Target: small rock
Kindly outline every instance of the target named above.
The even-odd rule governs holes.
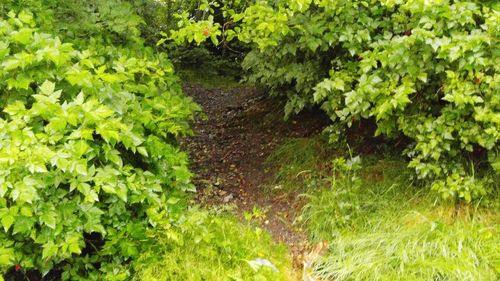
[[[230,202],[234,197],[232,193],[228,195],[223,198],[223,202],[226,203]]]

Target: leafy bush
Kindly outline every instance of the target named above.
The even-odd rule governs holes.
[[[3,111],[0,116],[0,209],[2,229],[0,233],[0,272],[5,273],[8,269],[25,270],[35,269],[45,275],[56,266],[63,270],[62,278],[76,280],[81,276],[82,280],[125,280],[129,274],[126,262],[138,256],[141,248],[148,243],[146,231],[159,223],[164,223],[179,208],[181,191],[192,190],[186,155],[176,147],[176,137],[190,133],[188,122],[198,108],[190,99],[184,96],[173,72],[172,66],[163,54],[157,55],[136,40],[119,41],[120,34],[125,34],[131,30],[121,30],[118,23],[103,23],[109,32],[97,29],[103,36],[87,38],[73,37],[73,44],[39,29],[34,19],[42,15],[58,14],[61,10],[47,8],[57,2],[50,2],[34,5],[35,15],[25,11],[11,12],[0,21],[0,107]],[[48,30],[63,26],[61,22],[50,23],[50,19],[41,25]],[[83,35],[77,26],[72,26],[63,36]],[[98,8],[117,13],[101,6],[105,1],[98,1]],[[123,15],[114,16],[114,20],[123,20]],[[120,11],[120,1],[114,2]]]
[[[100,42],[112,45],[128,45],[128,47],[142,41],[140,30],[141,23],[144,22],[142,18],[136,14],[132,5],[122,0],[68,0],[64,1],[56,0],[6,0],[0,3],[0,11],[7,13],[12,10],[18,13],[24,9],[28,9],[35,14],[37,23],[42,30],[64,37],[66,42],[70,41],[78,45],[83,46],[87,45],[90,38],[95,38]],[[139,43],[137,47],[142,46]]]
[[[235,34],[240,40],[253,44],[254,48],[245,58],[242,66],[250,72],[249,81],[265,85],[276,95],[284,96],[289,100],[285,110],[289,115],[311,105],[320,105],[335,122],[331,131],[338,134],[358,120],[368,118],[377,124],[376,134],[391,137],[404,136],[412,140],[406,151],[411,160],[409,166],[415,169],[420,178],[438,179],[441,193],[468,201],[484,196],[489,184],[479,182],[469,185],[473,190],[463,190],[455,193],[442,191],[453,188],[448,183],[457,181],[448,177],[458,178],[460,182],[474,181],[482,176],[471,177],[468,158],[484,160],[488,151],[495,151],[500,138],[499,57],[500,12],[497,5],[487,1],[451,1],[345,0],[341,1],[297,0],[293,1],[259,1],[234,18],[241,21]],[[490,157],[490,164],[498,167],[498,157]]]
[[[158,49],[165,50],[171,55],[172,61],[178,69],[187,70],[199,70],[233,78],[240,80],[242,71],[241,62],[247,50],[246,46],[238,41],[232,41],[221,38],[224,30],[228,30],[234,26],[231,15],[243,10],[254,1],[243,1],[239,0],[233,1],[212,0],[192,1],[146,1],[131,1],[138,7],[146,22],[142,27],[147,31],[147,40],[151,45],[156,45]]]
[[[215,215],[207,211],[191,210],[186,214],[185,218],[180,224],[180,228],[163,230],[159,235],[159,246],[142,255],[135,279],[140,280],[215,280],[294,280],[291,275],[291,264],[283,245],[275,245],[267,234],[261,229],[242,225],[227,215]]]

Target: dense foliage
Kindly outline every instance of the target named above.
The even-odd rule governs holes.
[[[335,123],[330,129],[333,140],[338,140],[348,127],[364,118],[376,123],[376,134],[391,138],[406,138],[409,143],[406,153],[410,160],[409,166],[414,168],[420,179],[434,179],[433,188],[445,198],[460,199],[469,202],[485,195],[491,182],[479,172],[486,166],[499,171],[498,143],[500,139],[500,96],[499,75],[500,49],[498,45],[500,30],[500,13],[498,5],[490,1],[421,1],[373,0],[369,1],[349,0],[341,1],[296,0],[292,1],[258,1],[240,13],[233,13],[233,20],[239,24],[233,29],[225,32],[223,38],[237,38],[254,46],[243,62],[243,67],[250,72],[247,80],[266,86],[275,95],[287,97],[286,114],[296,113],[307,107],[319,104]]]
[[[122,1],[31,1],[32,12],[24,10],[13,1],[0,8],[13,10],[0,16],[0,107],[3,112],[0,116],[0,207],[2,229],[0,233],[0,273],[15,267],[16,271],[36,269],[45,275],[57,265],[64,279],[96,279],[123,280],[128,278],[127,260],[137,257],[148,240],[146,231],[158,223],[168,221],[178,204],[180,191],[192,190],[186,155],[176,147],[176,137],[190,133],[188,122],[197,108],[182,92],[168,60],[163,54],[154,54],[152,50],[143,46],[139,37],[140,18]]]
[[[232,15],[243,10],[254,1],[228,1],[216,0],[212,1],[206,0],[187,1],[181,0],[171,0],[155,1],[143,0],[141,1],[132,1],[143,15],[146,23],[142,26],[148,43],[155,45],[162,50],[166,50],[171,56],[172,61],[180,70],[193,69],[214,74],[230,77],[241,77],[241,62],[247,50],[246,46],[239,41],[222,39],[225,30],[229,30],[234,27]],[[184,73],[179,74],[184,78]]]
[[[331,140],[340,144],[353,124],[373,124],[375,135],[405,146],[404,155],[415,173],[409,177],[399,161],[392,165],[377,162],[375,179],[361,166],[360,157],[330,159],[333,153],[322,140],[310,148],[308,139],[294,140],[276,151],[268,162],[278,162],[278,186],[299,184],[308,189],[302,215],[298,218],[313,240],[335,240],[326,257],[315,264],[315,272],[324,278],[346,280],[438,279],[443,280],[498,280],[498,214],[462,202],[486,202],[498,208],[498,183],[500,179],[500,5],[495,1],[461,0],[258,0],[254,1],[192,0],[4,0],[0,2],[0,281],[17,277],[74,280],[220,280],[290,280],[286,251],[260,230],[241,225],[217,213],[186,209],[186,192],[193,191],[187,155],[178,148],[178,138],[191,134],[189,123],[200,108],[182,93],[173,64],[238,76],[236,64],[245,55],[242,66],[247,72],[246,81],[267,87],[271,94],[286,101],[285,112],[287,116],[314,106],[321,107],[333,121],[327,130]],[[415,194],[414,175],[453,204],[432,205],[435,198],[420,190]],[[175,55],[172,61],[164,52]]]
[[[246,10],[242,20],[241,40],[256,43],[256,48],[246,56],[243,66],[251,72],[248,80],[268,86],[274,94],[288,96],[287,113],[297,112],[310,105],[319,104],[335,122],[333,133],[338,134],[342,124],[348,126],[361,119],[375,120],[377,127],[376,134],[394,137],[403,135],[411,140],[407,153],[411,160],[409,166],[415,168],[420,178],[446,178],[432,186],[446,198],[460,198],[467,201],[485,195],[486,182],[474,178],[474,169],[468,161],[470,154],[484,155],[489,151],[490,165],[498,166],[498,143],[500,139],[500,96],[499,75],[500,50],[498,43],[500,32],[500,12],[479,1],[289,1],[274,6],[262,1]]]

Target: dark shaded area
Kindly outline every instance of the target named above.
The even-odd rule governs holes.
[[[197,120],[193,125],[196,136],[184,139],[183,146],[189,151],[193,164],[191,168],[197,175],[195,182],[198,188],[197,201],[206,206],[220,206],[227,203],[234,203],[237,207],[237,212],[241,217],[255,206],[266,211],[266,218],[261,225],[272,233],[274,238],[290,246],[296,265],[307,243],[305,234],[294,228],[293,223],[297,211],[300,207],[296,199],[298,194],[290,193],[268,194],[264,185],[272,181],[273,175],[265,171],[265,161],[271,153],[275,149],[287,139],[308,137],[319,133],[331,122],[320,109],[306,111],[285,121],[282,102],[277,99],[270,98],[267,93],[251,87],[244,87],[205,89],[198,85],[187,84],[184,90],[202,106],[207,118]]]

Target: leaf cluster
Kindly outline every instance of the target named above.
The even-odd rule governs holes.
[[[169,223],[182,208],[181,194],[192,189],[188,167],[187,155],[178,149],[176,138],[191,133],[188,123],[199,108],[183,94],[173,73],[173,67],[164,54],[155,54],[134,37],[134,32],[123,38],[130,30],[116,21],[126,20],[120,11],[127,11],[127,6],[120,6],[121,1],[113,1],[118,7],[112,12],[103,0],[76,7],[82,1],[65,1],[58,10],[52,5],[58,1],[37,2],[33,13],[23,10],[2,14],[0,20],[0,153],[0,272],[4,273],[15,267],[24,271],[33,270],[46,274],[56,266],[62,270],[62,280],[126,280],[130,274],[126,262],[138,257],[141,249],[151,238],[146,235],[147,230],[160,223]],[[107,19],[98,24],[91,18],[86,20],[101,36],[95,36],[91,28],[87,36],[79,26],[67,25],[68,30],[55,37],[64,23],[65,6],[73,4],[75,17],[90,12],[84,8],[100,9],[99,16]],[[15,8],[16,1],[9,3]],[[50,18],[39,18],[45,14]]]
[[[294,114],[307,107],[318,105],[335,121],[331,131],[340,134],[358,120],[367,119],[376,123],[376,134],[391,138],[403,137],[411,140],[405,152],[410,160],[409,166],[415,169],[419,178],[438,180],[441,190],[456,180],[446,178],[458,176],[460,182],[474,181],[483,177],[476,171],[498,166],[498,145],[500,138],[500,94],[499,78],[500,48],[498,48],[500,15],[498,5],[482,1],[414,1],[381,0],[359,1],[297,0],[293,1],[259,1],[237,16],[241,23],[236,31],[237,38],[254,46],[243,62],[243,67],[250,72],[247,80],[266,86],[273,94],[287,98],[286,114]],[[477,186],[492,186],[484,182],[469,185],[474,191],[463,188],[448,198],[470,201],[485,195],[485,189]]]

